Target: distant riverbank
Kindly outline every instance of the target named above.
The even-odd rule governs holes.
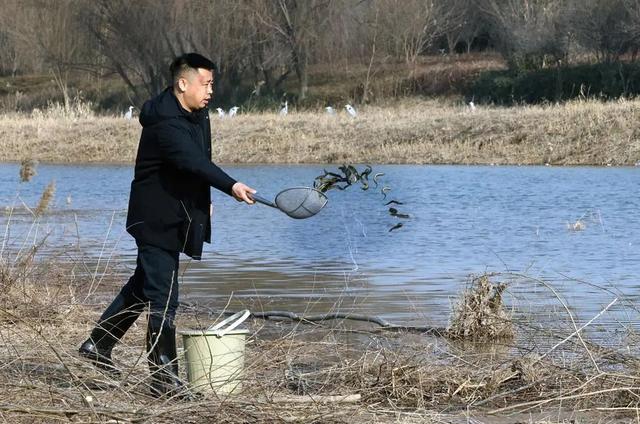
[[[211,116],[214,140],[214,161],[227,164],[260,163],[324,163],[492,164],[609,165],[616,166],[633,165],[640,161],[640,100],[609,102],[575,102],[559,105],[500,108],[478,106],[472,111],[467,105],[432,101],[405,101],[386,106],[364,106],[358,109],[358,117],[352,118],[342,109],[335,115],[329,115],[321,108],[316,112],[291,110],[287,116],[279,116],[274,113],[241,113],[233,118],[219,119],[215,114]],[[136,119],[129,121],[122,118],[84,115],[39,113],[30,115],[0,115],[0,162],[34,159],[43,162],[72,163],[130,163],[134,161],[141,127]]]

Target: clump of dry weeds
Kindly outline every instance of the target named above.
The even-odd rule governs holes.
[[[36,175],[36,170],[37,162],[31,159],[23,159],[21,162],[20,174],[20,178],[21,182],[29,182],[32,177]]]
[[[463,293],[458,303],[454,308],[447,334],[451,339],[464,339],[480,341],[489,341],[503,339],[512,339],[514,335],[514,329],[510,314],[505,308],[502,296],[507,284],[501,283],[491,283],[489,275],[485,274],[472,278],[470,285]]]

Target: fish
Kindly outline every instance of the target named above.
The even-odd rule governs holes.
[[[323,168],[323,174],[318,176],[314,180],[314,188],[320,191],[325,192],[331,189],[336,188],[343,190],[349,186],[354,184],[359,181],[362,183],[361,190],[369,190],[369,185],[368,178],[372,170],[371,166],[366,165],[365,170],[361,173],[358,172],[357,168],[352,165],[344,164],[338,168],[343,175],[334,172],[330,172]],[[346,183],[343,185],[336,185],[339,183]]]
[[[360,180],[361,177],[356,168],[351,165],[347,165],[347,171],[345,175],[349,184],[353,184]]]
[[[370,165],[366,165],[365,170],[360,174],[362,178],[368,179],[368,175],[372,172],[372,168]]]
[[[395,225],[388,230],[388,232],[390,232],[400,228],[404,226],[403,225],[402,223],[399,223]]]
[[[360,174],[360,179],[361,185],[362,183],[361,189],[365,191],[369,189],[368,177],[372,170],[371,166],[367,165],[364,171]]]
[[[373,170],[370,165],[365,165],[364,171],[360,172],[355,166],[348,164],[343,164],[338,167],[339,172],[333,172],[323,169],[323,174],[318,176],[314,180],[313,187],[317,190],[323,193],[333,189],[344,190],[353,185],[359,182],[361,190],[366,191],[371,187],[369,178]],[[388,211],[390,215],[396,218],[405,219],[411,218],[410,214],[401,213],[394,207],[389,207]],[[375,188],[381,183],[380,178],[386,174],[382,172],[374,173],[372,179]],[[381,191],[384,200],[392,188],[383,184]],[[385,203],[385,206],[394,205],[404,205],[403,202],[394,199]],[[387,231],[391,232],[402,227],[402,223],[398,222]]]
[[[324,174],[317,176],[314,180],[314,188],[322,192],[325,192],[334,188],[337,188],[343,190],[347,185],[351,185],[345,176],[332,172],[330,172],[325,169],[323,169]],[[337,183],[346,183],[345,186],[338,186]]]
[[[336,173],[330,172],[325,169],[323,169],[324,173],[323,177],[324,176],[330,176],[335,177],[341,179],[345,178],[343,176]]]
[[[334,177],[318,176],[314,181],[314,188],[324,193],[325,192],[333,188],[337,183],[341,181],[339,178]]]
[[[378,178],[385,175],[385,173],[376,173],[373,178],[374,184],[375,182],[375,187],[379,186],[378,185]]]
[[[392,207],[388,209],[390,210],[389,211],[390,215],[395,217],[402,218],[410,218],[410,215],[402,213],[399,213],[398,210]]]

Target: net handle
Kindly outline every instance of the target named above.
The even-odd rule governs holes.
[[[251,196],[253,199],[255,201],[262,204],[269,206],[273,208],[279,209],[276,204],[254,193]]]

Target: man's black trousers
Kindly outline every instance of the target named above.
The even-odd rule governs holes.
[[[132,313],[140,314],[145,306],[149,306],[149,323],[153,328],[174,327],[174,320],[178,304],[178,280],[179,252],[171,252],[154,246],[138,244],[137,264],[134,273],[123,287],[114,301],[119,303]],[[100,321],[108,319],[112,308],[107,308]]]

